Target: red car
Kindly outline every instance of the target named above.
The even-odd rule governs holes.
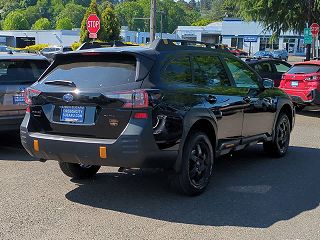
[[[292,101],[297,105],[297,107],[301,109],[305,107],[305,106],[316,105],[320,106],[320,62],[318,59],[313,61],[309,61],[305,62],[297,63],[283,75],[281,80],[280,87],[283,90],[292,97]]]

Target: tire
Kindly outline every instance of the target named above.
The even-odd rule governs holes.
[[[214,158],[214,154],[212,145],[207,135],[202,132],[195,131],[190,133],[189,137],[187,138],[185,146],[183,147],[182,160],[182,164],[180,172],[172,175],[171,183],[174,188],[181,193],[185,195],[192,196],[199,195],[205,190],[209,183],[210,178],[212,174]]]
[[[86,179],[91,178],[99,171],[100,167],[100,166],[91,165],[85,166],[87,165],[82,165],[74,163],[59,162],[60,169],[61,169],[63,173],[69,177],[76,179]]]
[[[266,142],[263,144],[264,150],[266,153],[273,157],[279,157],[277,158],[283,157],[285,156],[288,150],[290,141],[290,136],[291,130],[290,123],[289,119],[287,115],[283,113],[281,113],[278,118],[275,128],[274,133],[275,134],[273,140],[269,142]]]

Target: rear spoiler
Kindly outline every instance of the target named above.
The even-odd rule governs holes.
[[[133,44],[129,43],[125,43],[120,41],[114,41],[110,42],[86,42],[81,45],[76,51],[89,49],[98,48],[115,47],[133,46],[140,46],[138,45]]]

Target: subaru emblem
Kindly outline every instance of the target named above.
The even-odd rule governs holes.
[[[74,97],[73,99],[73,95],[68,93],[69,94],[66,94],[63,96],[63,100],[68,103],[73,101]]]

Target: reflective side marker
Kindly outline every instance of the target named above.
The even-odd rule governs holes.
[[[34,140],[34,151],[39,152],[39,141],[38,140]]]
[[[107,158],[107,151],[106,153],[107,148],[105,147],[100,147],[100,158],[105,159]]]

